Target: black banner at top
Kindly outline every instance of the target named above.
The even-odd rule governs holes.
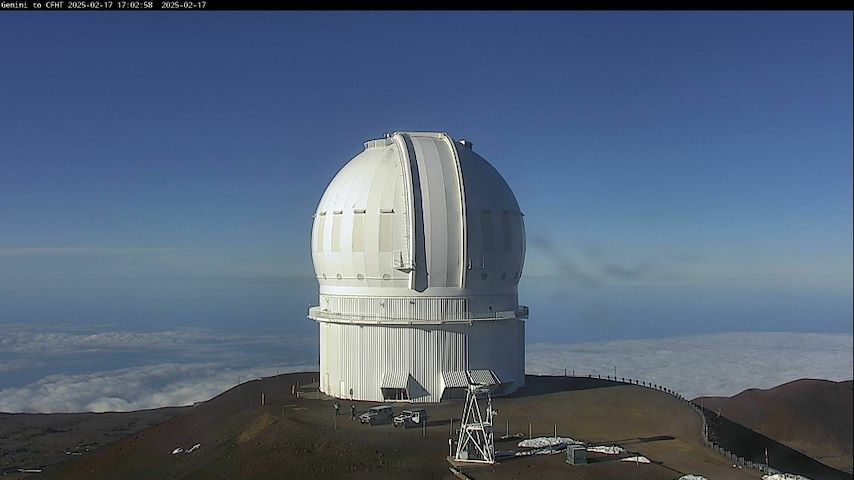
[[[171,10],[194,11],[269,11],[306,10],[323,11],[330,10],[345,11],[353,9],[326,5],[301,8],[269,1],[255,0],[244,1],[236,0],[0,0],[0,15],[5,11],[167,11]],[[803,4],[776,2],[765,0],[745,0],[729,3],[725,1],[695,1],[681,5],[666,1],[654,1],[640,2],[628,0],[580,0],[567,5],[572,10],[694,10],[720,10],[724,9],[743,10],[852,10],[851,1],[835,0],[818,0]],[[428,10],[454,10],[476,8],[464,4],[447,2],[447,4],[433,2]],[[527,9],[547,9],[546,5],[526,4]],[[360,9],[368,8],[383,9],[381,4],[375,5],[362,5]]]

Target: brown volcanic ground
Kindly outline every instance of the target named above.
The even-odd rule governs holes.
[[[144,429],[177,415],[184,408],[173,407],[122,413],[20,414],[0,413],[0,474],[5,479],[21,478],[23,474],[18,473],[18,469],[47,468],[76,457],[86,455],[98,448],[125,437],[130,434]]]
[[[749,389],[733,397],[711,397],[697,398],[693,402],[699,405],[702,401],[706,409],[716,412],[720,410],[722,415],[832,467],[852,473],[852,439],[854,435],[854,391],[852,381],[836,382],[826,380],[802,379],[765,390]]]
[[[317,373],[289,374],[247,382],[203,403],[182,409],[169,419],[59,465],[44,467],[44,473],[31,478],[80,479],[119,478],[123,479],[164,478],[198,479],[339,478],[391,478],[430,479],[451,478],[446,461],[450,418],[460,418],[461,400],[426,406],[431,417],[423,439],[421,429],[396,429],[390,425],[365,426],[349,419],[350,402],[342,402],[342,414],[333,425],[332,401],[291,396],[292,384],[311,382]],[[588,378],[530,376],[525,391],[511,398],[495,398],[497,432],[503,433],[508,421],[511,432],[527,432],[530,421],[534,435],[551,435],[556,424],[558,434],[597,444],[616,444],[650,458],[654,463],[647,465],[615,461],[615,457],[591,454],[591,464],[571,467],[564,462],[565,455],[514,458],[493,466],[464,468],[474,479],[545,478],[610,479],[634,478],[671,480],[689,472],[710,478],[745,479],[761,477],[757,471],[733,469],[727,461],[703,445],[700,438],[700,417],[684,402],[658,390]],[[202,446],[191,454],[170,454],[176,447],[188,448],[198,443]],[[34,429],[31,444],[56,434]],[[515,442],[497,442],[496,450],[516,449]],[[108,418],[84,413],[85,422]],[[354,402],[359,412],[374,404]],[[395,404],[395,412],[407,406]]]

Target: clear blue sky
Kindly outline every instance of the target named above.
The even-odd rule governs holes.
[[[396,130],[439,130],[474,141],[475,149],[497,167],[514,190],[525,213],[529,240],[526,275],[564,275],[581,282],[787,288],[852,293],[852,16],[850,12],[728,13],[347,13],[227,12],[126,14],[107,12],[35,14],[0,13],[0,277],[7,279],[160,277],[180,275],[312,276],[309,243],[311,215],[326,185],[341,166],[360,151],[362,141]]]

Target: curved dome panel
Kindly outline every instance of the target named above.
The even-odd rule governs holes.
[[[312,254],[321,296],[321,304],[316,310],[330,315],[376,317],[381,320],[478,318],[518,310],[517,285],[522,272],[525,250],[524,222],[516,198],[502,176],[466,143],[455,142],[445,133],[413,132],[395,134],[365,143],[365,149],[342,168],[327,188],[315,212],[312,234]]]

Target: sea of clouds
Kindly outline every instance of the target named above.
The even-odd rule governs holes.
[[[748,332],[695,335],[656,339],[582,343],[565,345],[538,343],[527,345],[527,373],[532,374],[563,374],[565,368],[568,374],[614,376],[614,366],[617,376],[637,379],[665,386],[690,399],[701,395],[714,396],[731,396],[750,388],[769,388],[801,378],[814,378],[838,381],[852,379],[854,344],[852,334],[776,333]]]
[[[315,350],[316,339],[278,333],[229,333],[199,328],[149,332],[103,331],[97,327],[36,326],[6,323],[0,342],[0,412],[81,412],[127,411],[168,406],[190,405],[210,398],[247,379],[289,372],[317,370]]]
[[[6,325],[0,341],[0,412],[36,412],[123,411],[191,404],[211,398],[246,379],[295,371],[316,371],[316,336],[298,336],[281,333],[227,333],[203,329],[185,329],[151,332],[107,331],[97,328]],[[613,375],[615,365],[618,376],[635,378],[667,386],[689,398],[701,395],[732,395],[749,388],[768,388],[799,378],[852,379],[852,335],[803,333],[727,333],[654,339],[562,344],[534,343],[527,345],[527,372],[534,374],[564,374],[564,370],[579,375]]]
[[[22,387],[7,388],[0,391],[0,412],[82,412],[130,411],[168,406],[182,406],[209,399],[236,385],[237,381],[295,371],[315,370],[317,366],[300,366],[286,365],[244,368],[233,368],[217,363],[197,363],[187,364],[167,363],[72,375],[54,374]]]

